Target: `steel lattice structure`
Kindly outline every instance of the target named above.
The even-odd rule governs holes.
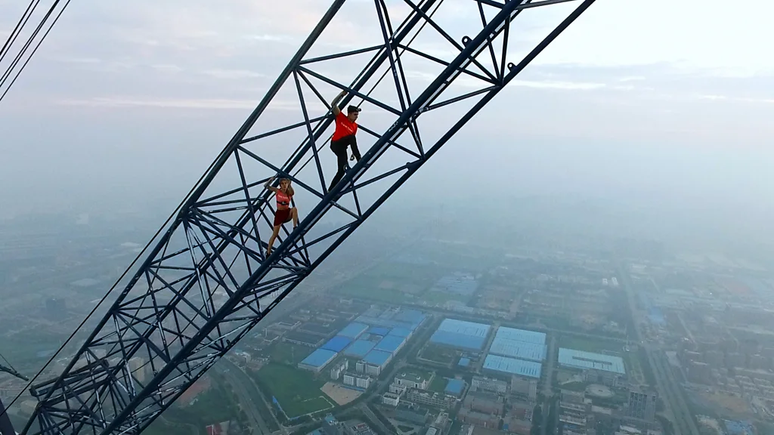
[[[374,44],[339,52],[337,45],[318,42],[321,35],[343,29],[331,23],[343,15],[345,0],[335,0],[269,91],[226,146],[101,321],[59,378],[32,387],[39,404],[23,433],[140,433],[320,264],[387,199],[595,0],[451,0],[455,7],[444,15],[444,0],[390,0],[377,0],[347,4],[363,23],[371,13],[380,35]],[[330,179],[335,168],[333,154],[325,148],[332,131],[333,117],[326,103],[342,90],[349,91],[339,107],[358,103],[364,107],[358,137],[363,156],[333,189],[328,192],[324,166]],[[265,255],[275,207],[264,184],[271,176],[291,177],[302,221],[296,230],[284,229],[270,256]],[[514,55],[518,44],[508,42],[515,31],[515,19],[536,9],[561,4],[569,13],[540,42],[521,48],[524,55]],[[326,65],[338,62],[337,71],[357,72],[350,78],[324,73]],[[468,27],[445,24],[443,18],[472,21]],[[420,82],[419,91],[410,90],[409,83]],[[431,35],[426,45],[420,45],[423,35]],[[290,114],[299,115],[297,122],[290,122]]]

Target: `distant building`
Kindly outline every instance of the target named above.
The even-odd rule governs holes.
[[[342,361],[335,365],[331,368],[331,379],[336,380],[340,378],[342,373],[348,369],[348,361],[347,359],[343,359]]]
[[[394,417],[398,420],[411,423],[418,425],[425,425],[430,415],[428,410],[421,407],[401,404],[394,410]]]
[[[535,401],[537,399],[538,383],[535,379],[527,379],[516,376],[513,376],[511,380],[511,394],[518,397],[531,401]]]
[[[627,407],[629,416],[640,419],[651,421],[655,420],[656,406],[658,396],[655,391],[643,391],[636,388],[631,388],[629,391]]]
[[[425,379],[419,374],[415,372],[410,371],[406,371],[402,372],[395,376],[394,381],[395,384],[409,388],[412,388],[426,390],[428,386],[430,379]]]
[[[599,383],[610,386],[621,386],[626,380],[626,375],[624,363],[622,357],[601,354],[565,348],[559,348],[558,361],[559,365],[567,369],[572,369],[580,371],[583,375],[586,382]]]
[[[382,402],[383,404],[388,406],[397,407],[400,401],[400,397],[399,395],[394,393],[387,392],[383,394],[382,398]]]
[[[298,364],[299,369],[309,370],[313,372],[318,373],[328,364],[335,359],[338,354],[336,352],[319,348],[313,352]]]
[[[457,401],[454,397],[451,397],[441,393],[431,393],[423,390],[413,389],[406,394],[406,400],[415,403],[428,405],[444,409],[449,409],[454,407]]]
[[[468,394],[463,402],[463,408],[473,411],[494,415],[503,415],[504,404],[498,400],[497,396],[476,393],[474,394]]]
[[[343,381],[345,385],[353,386],[364,389],[368,389],[372,383],[372,379],[369,377],[360,376],[349,374],[343,374]]]
[[[493,392],[501,394],[505,394],[507,392],[508,384],[507,382],[501,380],[480,376],[473,376],[471,383],[471,391],[482,391]]]
[[[457,379],[450,379],[447,384],[445,390],[444,389],[445,394],[456,397],[460,397],[462,395],[465,385],[464,381]]]

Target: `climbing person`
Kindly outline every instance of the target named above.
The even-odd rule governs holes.
[[[335,117],[335,129],[331,141],[330,148],[337,157],[337,161],[338,169],[330,184],[329,190],[333,189],[345,174],[347,166],[347,149],[350,145],[352,149],[352,155],[349,160],[360,160],[361,156],[357,146],[356,135],[358,127],[356,121],[361,109],[352,105],[348,106],[346,116],[338,106],[338,102],[346,95],[347,91],[343,91],[331,102],[331,109]]]
[[[267,256],[271,254],[272,247],[275,240],[279,233],[281,226],[292,219],[294,230],[298,225],[298,211],[296,207],[292,207],[291,203],[294,192],[289,179],[285,178],[280,179],[279,188],[270,185],[274,179],[273,177],[266,182],[265,187],[274,193],[276,198],[277,208],[274,218],[273,226],[273,232],[268,243]]]

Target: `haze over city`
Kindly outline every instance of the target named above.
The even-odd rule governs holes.
[[[39,401],[18,374],[43,382],[92,360],[123,371],[140,386],[155,378],[166,361],[161,349],[175,353],[221,309],[256,271],[268,270],[252,288],[261,318],[248,333],[231,324],[209,332],[212,367],[168,386],[181,395],[143,433],[313,434],[730,435],[774,434],[774,340],[770,335],[774,302],[774,174],[774,61],[770,55],[772,4],[751,0],[733,4],[692,0],[668,3],[596,1],[426,162],[421,158],[480,98],[452,99],[468,91],[492,92],[483,76],[499,73],[499,41],[447,87],[439,100],[451,103],[413,113],[404,126],[395,121],[405,112],[394,88],[404,79],[413,102],[443,71],[429,56],[451,62],[461,51],[427,25],[394,71],[387,60],[349,104],[359,104],[357,143],[368,165],[350,191],[329,188],[338,160],[327,141],[342,122],[329,107],[339,92],[366,71],[371,52],[298,66],[245,137],[296,124],[301,127],[240,144],[191,208],[177,214],[177,207],[255,108],[332,4],[328,1],[135,2],[124,4],[84,0],[70,4],[0,103],[0,395],[17,433],[22,431]],[[396,29],[417,1],[346,0],[304,59],[383,45],[378,8]],[[108,310],[138,269],[143,273],[127,298],[153,294],[176,315],[159,321],[179,342],[153,335],[129,357],[98,341],[80,349],[92,331],[109,338],[101,317],[136,322],[124,337],[157,324]],[[516,64],[582,2],[576,0],[524,9],[510,25],[506,60]],[[478,0],[443,0],[432,18],[458,44],[482,31]],[[151,250],[142,251],[170,214],[182,223],[154,257],[170,269],[142,265]],[[0,36],[10,35],[28,5],[22,0],[0,0]],[[47,9],[58,5],[44,0],[0,63],[3,74]],[[292,177],[299,222],[279,216],[279,179]],[[396,179],[388,170],[414,171],[411,162],[422,166],[366,220],[361,216]],[[320,132],[316,152],[298,147],[318,125],[305,117],[331,120]],[[405,128],[397,143],[376,157],[368,155],[393,128]],[[516,0],[482,2],[486,20],[497,20],[496,10]],[[298,154],[308,163],[285,174],[276,171]],[[266,316],[265,308],[291,286],[294,290]],[[292,280],[270,287],[283,273],[294,274]],[[179,303],[172,290],[191,293]],[[274,225],[279,225],[277,241],[268,241]],[[186,259],[163,257],[180,249]],[[0,75],[0,96],[10,86]],[[360,168],[353,150],[348,166]],[[97,305],[117,280],[117,289]],[[179,326],[186,315],[194,326]]]

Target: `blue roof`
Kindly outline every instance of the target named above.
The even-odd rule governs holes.
[[[322,346],[319,348],[324,349],[331,350],[335,352],[339,352],[348,346],[352,341],[350,338],[341,336],[336,336],[332,338]]]
[[[463,381],[458,379],[450,379],[446,385],[445,392],[448,393],[459,396],[462,392],[464,385]]]
[[[546,334],[540,332],[517,329],[505,327],[500,327],[497,332],[488,352],[492,354],[534,361],[541,361],[545,360],[547,352],[547,347],[545,343]]]
[[[393,317],[394,320],[410,323],[414,325],[419,325],[425,319],[425,315],[421,311],[413,309],[402,309],[398,314]]]
[[[594,353],[564,348],[559,348],[558,361],[560,365],[581,369],[592,369],[611,372],[625,375],[625,371],[623,359],[619,357]]]
[[[373,334],[381,336],[385,336],[386,335],[390,332],[390,328],[378,327],[371,327],[368,331],[369,334]]]
[[[362,358],[372,350],[376,343],[372,341],[358,340],[350,345],[343,353],[348,356],[352,356]]]
[[[470,359],[464,357],[459,359],[458,365],[462,367],[468,367],[470,363]]]
[[[480,350],[483,346],[491,326],[489,325],[451,319],[445,319],[438,328],[436,332],[431,336],[430,340],[432,343],[441,344],[475,350]]]
[[[726,426],[727,432],[731,435],[753,435],[755,432],[753,426],[750,422],[744,421],[724,420],[724,425]]]
[[[338,335],[351,338],[352,339],[356,339],[364,332],[368,329],[368,325],[360,323],[354,322],[348,325],[340,331]]]
[[[546,343],[546,334],[542,332],[506,327],[499,327],[494,340],[508,340],[541,345]]]
[[[357,322],[370,325],[373,327],[394,328],[403,328],[412,331],[416,329],[418,325],[422,323],[426,317],[424,313],[418,310],[410,309],[395,309],[381,310],[373,308],[368,310],[354,320]]]
[[[322,367],[326,365],[333,359],[336,357],[337,353],[333,351],[324,349],[317,349],[304,359],[301,363],[302,364],[314,367]]]
[[[373,349],[385,351],[391,353],[396,352],[400,346],[404,343],[405,339],[404,337],[390,336],[388,335],[383,338]]]
[[[666,324],[666,320],[662,312],[661,311],[658,307],[651,307],[649,311],[649,315],[648,315],[651,322],[652,323],[661,325]]]
[[[392,329],[388,335],[398,336],[403,337],[407,337],[412,334],[412,330],[405,328],[397,327],[393,329]]]
[[[488,354],[485,359],[483,368],[496,371],[528,377],[539,379],[540,377],[542,365],[537,362],[527,361]]]
[[[540,362],[546,359],[547,346],[520,342],[515,342],[507,340],[493,341],[489,351],[492,354]]]
[[[363,358],[367,363],[379,366],[383,365],[390,359],[392,355],[388,352],[381,351],[377,350],[372,350]]]

